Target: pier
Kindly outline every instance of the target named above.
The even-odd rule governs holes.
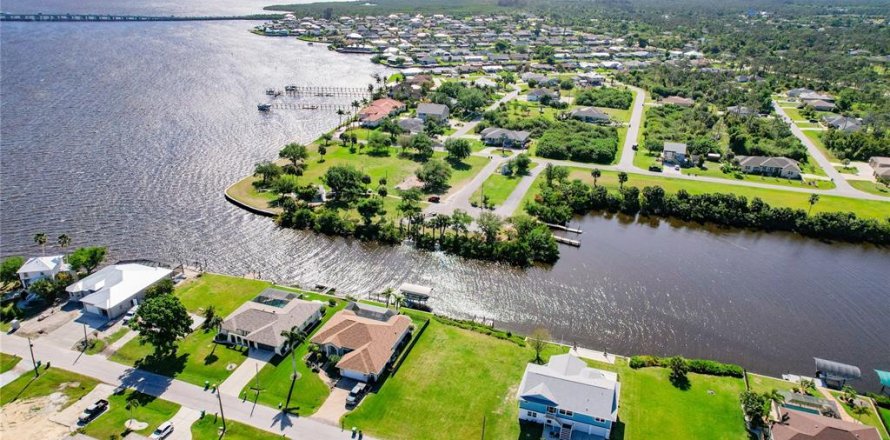
[[[218,21],[241,20],[261,20],[281,18],[281,14],[237,16],[153,16],[131,15],[89,14],[22,14],[0,13],[0,21],[15,22],[147,22],[170,21]]]
[[[556,229],[572,233],[578,234],[582,234],[583,231],[581,229],[577,229],[562,225],[547,223],[545,224],[552,229]]]
[[[284,93],[287,95],[296,96],[337,97],[355,97],[359,98],[370,97],[372,93],[368,91],[366,87],[343,87],[321,86],[287,86]]]
[[[555,235],[554,236],[554,240],[559,243],[575,247],[580,247],[582,243],[578,240],[571,239]]]

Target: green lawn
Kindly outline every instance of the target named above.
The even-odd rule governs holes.
[[[524,176],[519,176],[515,175],[505,176],[499,172],[495,172],[490,175],[483,184],[471,197],[470,201],[475,201],[481,204],[483,192],[489,199],[489,203],[495,206],[503,204],[515,189]]]
[[[809,206],[809,194],[779,190],[737,186],[726,184],[645,175],[641,174],[629,173],[628,185],[640,187],[659,185],[668,193],[674,193],[681,189],[685,189],[691,194],[716,193],[731,193],[749,198],[758,197],[773,206],[780,207],[788,207],[807,210]],[[890,208],[890,202],[864,200],[835,196],[821,195],[818,203],[813,208],[813,212],[851,211],[864,218],[885,219]],[[611,189],[618,189],[617,172],[603,170],[599,183]],[[579,168],[571,168],[570,179],[578,178],[588,183],[593,181],[589,169]],[[544,176],[539,176],[532,188],[526,195],[524,202],[533,199]]]
[[[94,379],[71,372],[57,368],[43,369],[41,366],[39,378],[34,378],[33,371],[18,378],[0,389],[0,407],[13,401],[45,396],[58,392],[64,393],[68,398],[65,406],[70,405],[91,391],[99,383]]]
[[[886,427],[890,426],[890,409],[887,409],[882,407],[878,407],[878,410],[885,426]]]
[[[400,439],[432,438],[447,439],[481,438],[484,416],[486,425],[485,439],[539,438],[520,431],[518,420],[518,405],[515,394],[526,364],[534,358],[533,351],[510,342],[448,325],[432,320],[396,374],[388,378],[377,394],[370,394],[356,410],[344,417],[343,427],[356,427],[381,438]],[[550,352],[565,351],[563,347],[552,347]]]
[[[846,180],[850,185],[859,190],[873,194],[890,197],[890,188],[886,185],[879,183],[869,181],[861,180]]]
[[[450,187],[449,192],[456,191],[475,176],[490,161],[487,157],[477,156],[469,156],[461,162],[446,161],[452,166],[452,174],[448,183]],[[447,154],[440,152],[436,152],[434,157],[444,158]]]
[[[258,191],[252,184],[261,178],[252,175],[244,178],[237,182],[227,189],[226,194],[240,202],[255,208],[267,210],[275,210],[278,208],[270,208],[268,203],[277,198],[277,194],[269,191]]]
[[[829,180],[814,179],[810,180],[796,180],[778,177],[773,177],[749,174],[742,174],[742,178],[737,178],[733,175],[723,173],[719,163],[711,162],[706,162],[707,169],[702,169],[697,167],[683,168],[681,172],[685,175],[690,175],[720,178],[735,181],[745,181],[769,184],[781,186],[800,187],[814,189],[831,189],[835,187],[835,184]],[[811,170],[815,171],[819,167],[815,167]]]
[[[506,107],[509,118],[511,121],[542,116],[548,120],[555,121],[560,111],[551,107],[541,105],[535,102],[520,101],[519,100],[508,102]]]
[[[802,130],[805,136],[810,139],[817,148],[829,161],[834,162],[841,162],[830,150],[826,148],[822,141],[821,136],[824,131],[816,130]]]
[[[818,123],[804,122],[796,122],[795,124],[800,128],[821,128],[821,127]]]
[[[857,415],[853,410],[852,406],[845,401],[841,399],[842,392],[837,391],[830,391],[830,392],[840,404],[844,410],[852,417],[862,423],[877,428],[883,440],[890,440],[890,436],[884,427],[877,413],[871,410],[863,415]]]
[[[255,390],[256,382],[256,376],[242,391],[242,395],[246,395],[250,399],[271,407],[287,404],[287,397],[290,390],[293,367],[291,355],[283,358],[276,356],[272,361],[261,369],[259,375],[259,386],[261,390],[257,399]],[[308,343],[302,343],[296,351],[296,363],[299,376],[295,383],[288,408],[291,413],[307,416],[315,413],[330,393],[329,389],[316,373],[312,372],[306,365],[303,359],[308,353]],[[316,331],[333,315],[347,304],[338,300],[334,308],[328,308],[321,324],[316,327]],[[309,300],[318,299],[327,302],[328,297],[324,297],[320,295],[305,293],[305,299]]]
[[[690,386],[686,391],[673,386],[669,379],[669,370],[664,368],[646,368],[634,370],[627,367],[620,359],[616,366],[621,382],[621,403],[619,416],[624,426],[624,438],[629,440],[644,439],[747,439],[743,416],[739,403],[739,394],[745,389],[744,380],[736,378],[707,376],[693,373],[688,374]],[[608,365],[595,365],[607,369]]]
[[[771,377],[750,373],[748,373],[748,380],[751,390],[760,393],[767,393],[773,390],[773,389],[781,391],[793,391],[793,388],[797,387],[799,384],[793,382]],[[813,390],[807,393],[813,396],[821,398],[824,396],[817,390]]]
[[[245,302],[255,297],[264,289],[272,285],[268,282],[216,274],[205,273],[198,278],[189,281],[176,289],[175,293],[180,299],[185,307],[192,313],[198,313],[204,308],[211,304],[215,306],[218,314],[222,316],[227,316]]]
[[[148,395],[133,390],[129,390],[121,394],[113,395],[108,398],[109,404],[109,409],[83,428],[84,433],[100,440],[123,437],[128,431],[126,427],[126,421],[132,418],[148,424],[146,428],[134,432],[147,436],[161,424],[173,417],[179,409],[179,405]],[[133,405],[131,409],[127,409],[128,403],[138,401],[138,405]]]
[[[846,167],[842,165],[837,165],[833,167],[839,172],[843,174],[857,175],[858,173],[858,168],[852,166],[850,167]]]
[[[177,353],[172,356],[156,360],[152,355],[153,347],[149,344],[140,345],[137,337],[123,346],[108,359],[125,365],[134,366],[150,371],[201,386],[208,380],[211,384],[219,384],[227,378],[232,372],[226,367],[230,364],[240,365],[246,357],[246,351],[213,343],[214,331],[209,331],[199,328],[183,339],[179,341]]]
[[[282,436],[255,428],[235,421],[226,420],[226,432],[224,438],[227,440],[280,440]],[[208,414],[192,424],[191,429],[192,438],[197,439],[215,439],[219,438],[218,431],[222,424],[222,420],[212,414]]]
[[[109,345],[120,339],[130,331],[129,327],[124,326],[113,333],[107,337],[103,339],[95,339],[93,345],[87,348],[86,353],[91,355],[100,353]]]
[[[808,119],[802,116],[798,108],[782,107],[785,113],[794,121],[808,121]]]
[[[20,357],[3,353],[0,353],[0,373],[3,373],[12,369],[21,359]]]

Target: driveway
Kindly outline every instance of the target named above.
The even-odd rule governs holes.
[[[51,416],[50,420],[73,429],[78,429],[78,417],[87,407],[101,399],[107,399],[113,392],[115,387],[103,383],[98,385],[90,392],[67,408]]]
[[[75,316],[75,319],[66,322],[45,336],[44,338],[64,348],[72,348],[83,340],[85,331],[91,339],[97,337],[92,333],[101,331],[108,323],[108,319],[87,313],[78,312],[80,316]]]
[[[325,423],[339,427],[341,417],[347,413],[346,404],[346,400],[350,391],[358,382],[352,379],[345,378],[341,378],[331,391],[329,396],[315,414],[310,417]]]
[[[167,438],[167,440],[192,440],[191,429],[191,425],[200,418],[200,411],[185,407],[181,407],[179,411],[169,420],[173,424],[174,430]]]

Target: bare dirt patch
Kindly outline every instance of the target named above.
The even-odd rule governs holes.
[[[48,396],[12,402],[6,405],[0,413],[0,437],[7,438],[40,439],[50,439],[61,438],[70,432],[68,427],[51,421],[49,417],[59,412],[68,400],[67,396],[59,391]]]

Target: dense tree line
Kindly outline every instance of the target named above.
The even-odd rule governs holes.
[[[822,134],[822,138],[824,145],[836,155],[839,159],[845,159],[866,161],[873,156],[890,156],[890,131],[881,133],[860,131],[853,133],[830,129]]]
[[[787,123],[778,118],[762,118],[755,116],[744,116],[726,115],[725,121],[729,135],[729,147],[736,155],[783,156],[803,162],[807,161],[807,151],[805,147],[793,134]]]
[[[629,215],[641,214],[647,216],[676,218],[686,221],[760,230],[793,232],[814,238],[860,242],[867,242],[883,245],[890,244],[890,217],[884,220],[862,219],[849,212],[822,212],[810,215],[806,210],[771,206],[759,198],[748,199],[742,196],[720,193],[693,195],[682,189],[674,194],[668,194],[660,186],[647,186],[641,191],[634,187],[622,186],[619,191],[610,191],[602,186],[590,186],[578,180],[568,181],[563,178],[542,184],[541,192],[525,207],[528,213],[546,222],[565,223],[574,214],[582,214],[593,211],[620,212]],[[811,206],[819,201],[817,197],[810,200]]]
[[[578,105],[603,107],[619,109],[629,109],[633,102],[633,94],[630,90],[603,87],[601,88],[587,88],[581,91],[575,96],[575,103]]]

